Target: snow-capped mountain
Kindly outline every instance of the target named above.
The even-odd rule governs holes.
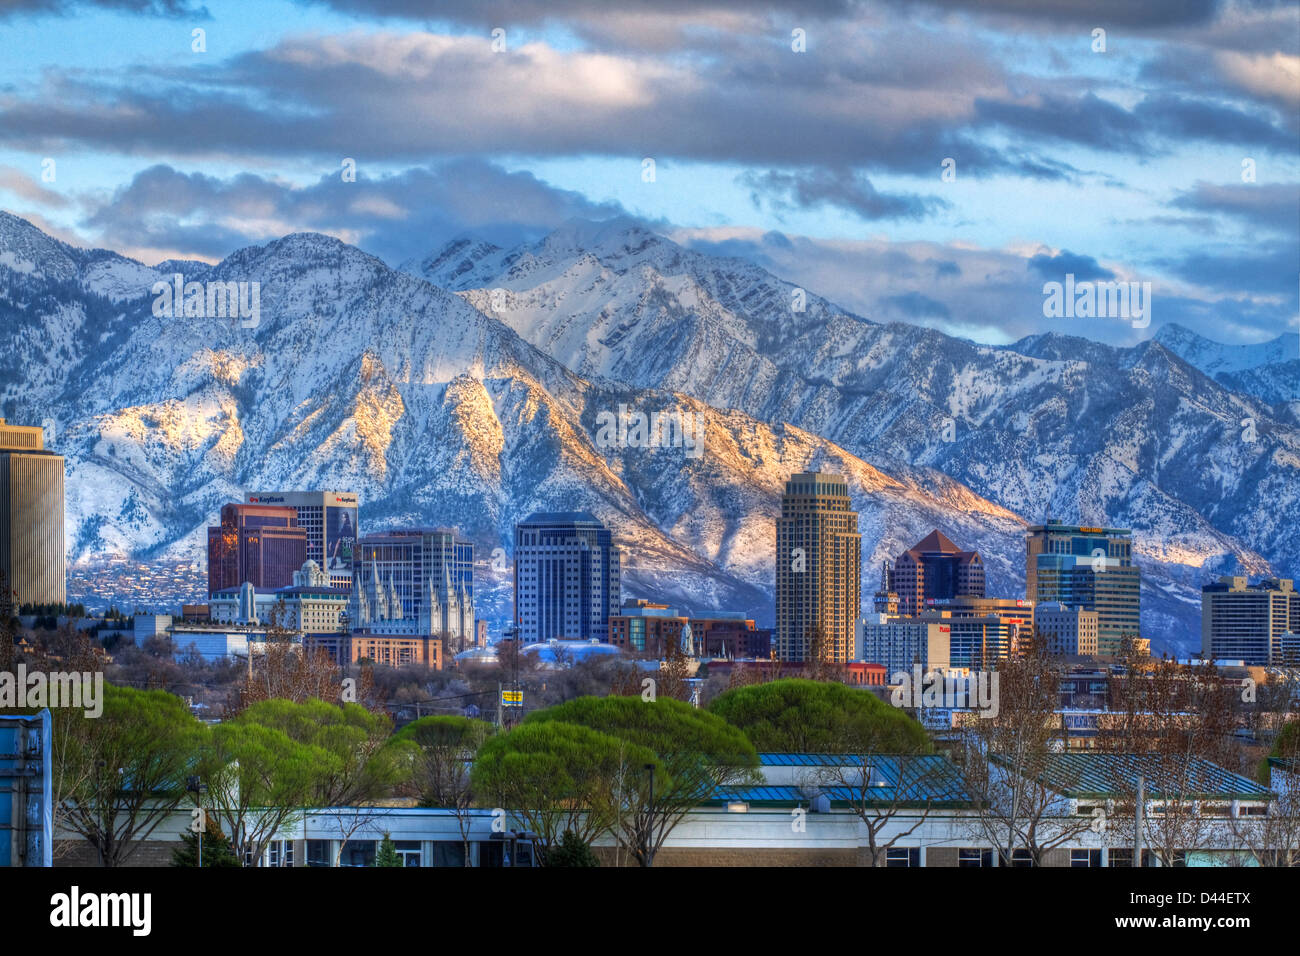
[[[1232,390],[1255,396],[1272,405],[1300,401],[1300,333],[1284,333],[1267,342],[1244,345],[1226,345],[1206,338],[1177,324],[1161,326],[1155,339],[1185,361]]]
[[[580,374],[681,391],[717,407],[735,407],[763,421],[785,421],[825,437],[893,475],[907,471],[922,482],[939,472],[1032,521],[1048,517],[1133,527],[1143,558],[1209,572],[1232,564],[1221,542],[1228,537],[1292,575],[1300,568],[1300,545],[1293,516],[1300,507],[1300,433],[1288,416],[1207,376],[1157,340],[1123,350],[1073,336],[1066,324],[1006,348],[983,347],[917,326],[868,322],[747,263],[694,252],[636,225],[575,223],[534,244],[506,251],[481,243],[453,243],[408,268],[459,293]],[[1241,352],[1236,371],[1248,369],[1251,358]],[[1267,361],[1274,353],[1260,350],[1253,358]]]
[[[750,264],[698,255],[626,223],[572,225],[534,246],[509,251],[467,242],[398,271],[338,240],[306,233],[238,251],[216,266],[184,262],[148,267],[109,252],[78,250],[0,212],[0,412],[14,421],[56,420],[55,448],[67,456],[68,553],[75,560],[110,554],[201,561],[203,535],[220,505],[255,487],[344,487],[361,494],[363,531],[411,523],[457,525],[487,553],[511,546],[513,523],[535,510],[589,510],[609,524],[626,550],[627,592],[701,609],[731,607],[770,621],[774,527],[782,484],[791,473],[816,468],[845,473],[862,520],[865,593],[875,590],[878,562],[901,552],[934,527],[985,556],[991,594],[1017,595],[1023,588],[1023,528],[1046,514],[1135,525],[1145,577],[1144,624],[1157,646],[1184,651],[1198,639],[1199,585],[1212,569],[1289,570],[1295,566],[1296,428],[1272,420],[1261,402],[1226,390],[1157,344],[1125,352],[1053,335],[1016,351],[975,346],[925,329],[871,323],[807,292],[794,311],[795,289]],[[179,271],[187,282],[259,282],[260,320],[154,315],[152,286]],[[600,446],[599,417],[620,407],[694,413],[705,422],[705,449]],[[507,576],[484,568],[480,588],[491,611],[508,614]],[[1244,446],[1227,424],[1257,415],[1259,441]],[[1250,479],[1269,502],[1239,496]]]

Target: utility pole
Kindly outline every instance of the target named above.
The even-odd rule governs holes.
[[[1145,783],[1144,776],[1139,774],[1137,778],[1137,794],[1135,818],[1134,867],[1142,867],[1144,814],[1145,808]]]

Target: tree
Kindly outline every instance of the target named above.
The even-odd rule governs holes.
[[[1104,749],[1134,757],[1114,762],[1111,787],[1116,796],[1108,813],[1107,836],[1119,845],[1132,846],[1136,840],[1139,774],[1144,785],[1143,842],[1164,866],[1179,865],[1188,852],[1204,846],[1222,827],[1228,808],[1224,801],[1214,801],[1210,764],[1233,768],[1237,761],[1234,705],[1238,694],[1235,684],[1223,678],[1212,663],[1187,666],[1169,658],[1126,661],[1126,674],[1118,688],[1121,719],[1114,731],[1099,742]]]
[[[1063,731],[1057,711],[1060,695],[1059,665],[1047,652],[1046,642],[1034,641],[1021,657],[1000,662],[996,672],[996,714],[968,714],[961,738],[962,775],[975,812],[970,818],[972,831],[996,846],[1001,865],[1012,866],[1016,850],[1027,851],[1033,866],[1042,866],[1046,852],[1063,845],[1094,824],[1091,818],[1072,818],[1067,812],[1069,804],[1061,792],[1077,782],[1077,768],[1056,761]]]
[[[104,867],[122,866],[155,829],[174,813],[186,796],[185,781],[194,766],[206,729],[194,719],[181,699],[163,691],[143,691],[105,684],[102,715],[93,719],[73,712],[63,724],[67,744],[60,759],[68,765],[60,798],[65,826],[91,844]]]
[[[378,867],[404,867],[404,861],[398,854],[389,833],[385,832],[375,857],[373,866]]]
[[[742,732],[715,715],[669,698],[659,697],[649,702],[629,697],[581,698],[529,715],[524,725],[561,722],[582,726],[620,740],[657,758],[642,761],[644,773],[638,773],[632,761],[624,761],[622,777],[615,783],[618,812],[612,831],[618,843],[642,866],[651,866],[661,844],[688,812],[730,788],[760,784],[757,752]]]
[[[320,766],[309,801],[322,808],[348,808],[336,816],[340,829],[340,854],[344,842],[370,821],[373,814],[361,812],[361,807],[374,804],[379,798],[386,797],[409,778],[411,760],[405,742],[391,742],[391,722],[386,715],[373,713],[356,704],[333,705],[311,697],[301,702],[269,700],[250,706],[237,718],[239,722],[256,724],[281,731],[297,743],[320,749],[334,758]]]
[[[826,682],[838,682],[843,680],[846,672],[845,665],[837,660],[837,650],[835,642],[821,623],[808,628],[805,644],[807,649],[803,671],[806,677],[811,680]]]
[[[1243,847],[1251,860],[1261,866],[1300,867],[1300,721],[1294,720],[1284,726],[1275,741],[1272,751],[1262,764],[1260,777],[1273,789],[1274,798],[1264,815],[1236,816],[1230,818],[1230,825],[1239,845]]]
[[[471,819],[469,813],[473,800],[470,770],[479,750],[492,732],[492,726],[484,721],[454,716],[434,716],[416,720],[402,729],[394,738],[395,744],[407,743],[412,746],[410,780],[421,806],[447,808],[455,812],[462,838],[464,864],[470,866],[469,836]]]
[[[600,863],[598,858],[588,845],[574,831],[565,831],[558,846],[549,851],[545,865],[551,867],[598,867]]]
[[[559,846],[565,833],[572,833],[585,845],[615,826],[618,816],[621,782],[629,776],[629,768],[656,761],[651,750],[583,726],[557,721],[535,721],[531,717],[508,732],[489,739],[479,751],[471,775],[474,790],[520,818],[527,829],[539,835],[541,863],[548,865],[551,848]]]
[[[203,868],[219,868],[242,867],[242,862],[232,847],[229,839],[222,831],[214,818],[205,815],[205,828],[202,834],[201,856]],[[200,841],[198,833],[188,829],[181,834],[181,846],[173,850],[171,866],[176,867],[199,867]]]
[[[287,827],[300,818],[312,797],[319,792],[325,779],[338,773],[339,758],[325,749],[296,741],[283,731],[238,718],[215,726],[203,755],[200,774],[207,783],[213,812],[229,835],[235,852],[242,859],[252,859],[254,867],[260,864],[266,845],[281,828]]]
[[[732,689],[718,696],[710,705],[708,710],[743,732],[760,752],[799,753],[927,753],[930,749],[929,738],[922,726],[899,709],[889,705],[870,692],[841,684],[802,679],[786,679]]]
[[[929,737],[918,722],[869,692],[838,684],[805,679],[788,679],[726,691],[710,705],[710,710],[744,731],[761,751],[844,755],[812,769],[803,784],[847,805],[865,825],[872,866],[884,866],[890,848],[924,824],[936,800],[956,800],[963,792],[949,762],[933,755]],[[911,824],[899,829],[892,824],[905,818]],[[886,841],[885,837],[892,826],[895,834]]]

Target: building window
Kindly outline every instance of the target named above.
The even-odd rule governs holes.
[[[463,867],[465,863],[465,847],[462,841],[438,841],[433,843],[432,866],[437,867]]]
[[[1131,868],[1133,864],[1133,848],[1113,848],[1108,851],[1108,866],[1115,868]],[[1155,858],[1150,850],[1143,850],[1142,862],[1144,867],[1150,867],[1155,865]]]
[[[345,843],[341,857],[342,866],[359,867],[368,867],[373,866],[376,852],[376,842],[372,840],[350,840]]]
[[[1032,851],[1026,848],[1021,848],[1012,850],[1012,856],[1010,865],[1013,867],[1032,867],[1035,865]]]
[[[958,867],[993,867],[993,850],[980,848],[959,848]]]
[[[886,856],[886,867],[912,868],[920,867],[920,847],[909,848],[905,847],[892,847],[887,849]]]
[[[1098,849],[1072,849],[1071,854],[1070,867],[1095,867],[1100,868],[1102,865],[1102,850]]]
[[[325,840],[308,840],[306,848],[307,866],[312,867],[328,867],[332,865],[331,854],[331,841]]]
[[[421,845],[419,841],[394,841],[395,851],[401,859],[404,867],[421,867]]]

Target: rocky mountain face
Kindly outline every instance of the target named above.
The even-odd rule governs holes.
[[[742,261],[702,256],[628,223],[572,224],[533,246],[510,250],[463,241],[397,270],[336,239],[304,233],[238,251],[216,266],[176,261],[151,268],[109,252],[73,249],[17,218],[0,213],[0,412],[13,421],[54,421],[54,448],[67,456],[68,556],[81,563],[123,553],[153,561],[202,561],[204,530],[221,504],[257,487],[337,487],[361,494],[363,531],[412,523],[456,525],[479,545],[481,557],[511,547],[513,523],[535,510],[589,510],[609,524],[625,549],[626,592],[702,609],[740,608],[770,622],[775,519],[783,481],[795,471],[818,469],[845,473],[862,520],[864,593],[875,591],[879,565],[936,528],[986,557],[990,594],[1023,593],[1023,527],[1046,516],[1133,526],[1145,575],[1144,627],[1157,647],[1183,651],[1199,642],[1199,583],[1222,570],[1295,573],[1300,563],[1294,534],[1300,442],[1296,428],[1261,399],[1220,384],[1156,340],[1126,351],[1052,333],[1002,349],[979,346],[921,328],[871,323]],[[257,321],[157,309],[154,285],[178,274],[208,290],[218,283],[258,283]],[[621,412],[674,413],[703,424],[703,446],[603,441],[602,425]],[[484,562],[479,580],[480,606],[499,619],[510,614],[509,574]],[[1255,419],[1254,441],[1243,441],[1241,419]]]

